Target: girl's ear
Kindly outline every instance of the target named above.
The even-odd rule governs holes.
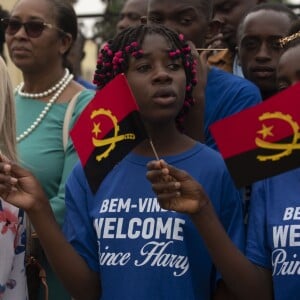
[[[73,43],[73,39],[71,34],[70,33],[66,33],[62,36],[61,41],[60,52],[62,55],[66,53],[71,47]]]

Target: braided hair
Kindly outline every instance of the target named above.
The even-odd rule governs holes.
[[[184,130],[182,123],[184,118],[190,107],[195,103],[192,95],[193,87],[196,83],[196,62],[191,53],[191,48],[184,39],[182,34],[178,34],[171,30],[163,26],[142,24],[142,25],[127,28],[115,36],[115,38],[107,43],[101,50],[98,57],[96,70],[94,76],[94,82],[100,90],[117,75],[121,73],[126,73],[128,69],[130,57],[140,58],[143,57],[143,52],[141,46],[144,40],[147,35],[156,34],[163,36],[171,45],[171,50],[168,55],[173,59],[181,59],[183,63],[186,76],[186,92],[183,106],[175,120],[180,131]]]

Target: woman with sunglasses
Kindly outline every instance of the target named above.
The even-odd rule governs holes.
[[[50,200],[49,200],[57,221],[62,224],[65,209],[64,190],[65,181],[78,158],[70,139],[65,150],[63,146],[63,125],[68,102],[78,94],[76,104],[70,123],[71,127],[82,110],[95,93],[84,88],[73,80],[73,76],[68,69],[67,55],[77,34],[77,19],[73,8],[67,0],[18,0],[12,10],[9,19],[2,19],[9,54],[12,61],[21,71],[24,81],[16,88],[17,144],[21,163],[33,173],[38,178]],[[55,276],[45,258],[42,256],[40,263],[46,272],[49,295],[49,300],[65,300],[70,298],[65,291]],[[43,289],[40,288],[40,299],[43,295]]]

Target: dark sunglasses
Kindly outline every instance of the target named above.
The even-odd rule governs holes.
[[[3,26],[6,34],[11,35],[15,35],[21,28],[23,25],[27,35],[31,38],[38,38],[46,28],[53,29],[55,29],[65,34],[65,32],[61,29],[51,24],[40,21],[34,21],[34,20],[26,22],[23,23],[17,20],[5,18],[3,18],[2,20],[1,18],[1,23]]]

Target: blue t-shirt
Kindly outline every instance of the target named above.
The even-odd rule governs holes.
[[[300,169],[298,168],[259,182],[254,184],[250,204],[247,244],[247,257],[254,263],[258,265],[271,270],[273,277],[273,284],[275,300],[300,300],[300,294],[299,286],[300,282]]]
[[[215,122],[229,116],[262,102],[261,101],[261,95],[259,89],[254,84],[247,80],[217,68],[211,66],[207,79],[207,83],[205,93],[205,105],[204,124],[205,144],[217,150],[216,144],[209,130],[209,126]]]
[[[97,86],[92,83],[84,79],[80,76],[78,78],[77,76],[75,80],[80,84],[86,88],[89,89],[96,90]]]
[[[66,191],[66,202],[67,210],[64,230],[67,238],[88,264],[90,268],[99,273],[102,289],[102,300],[117,300],[121,299],[136,300],[146,299],[173,300],[205,300],[209,299],[217,277],[210,257],[201,237],[188,215],[161,209],[149,182],[146,178],[146,163],[156,158],[149,158],[130,153],[106,176],[96,194],[91,193],[82,168],[80,164],[76,166],[68,180]],[[185,170],[201,183],[210,198],[225,229],[236,245],[243,250],[244,244],[244,238],[242,212],[242,204],[239,193],[235,188],[219,153],[202,144],[197,145],[180,155],[163,157],[168,163]]]

